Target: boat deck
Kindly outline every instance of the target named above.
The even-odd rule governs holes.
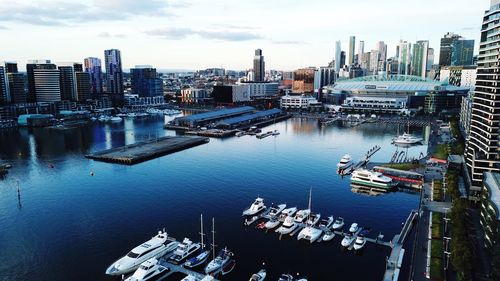
[[[164,260],[160,263],[164,266],[169,268],[171,270],[157,279],[156,280],[158,281],[167,279],[170,276],[175,273],[181,273],[187,275],[185,276],[190,275],[194,276],[197,280],[202,280],[206,275],[189,269],[185,268],[181,265],[177,265],[169,262],[168,260],[173,254],[174,253],[167,254],[169,255],[164,256]],[[213,281],[220,281],[217,279],[213,279]],[[201,265],[200,268],[202,268]]]

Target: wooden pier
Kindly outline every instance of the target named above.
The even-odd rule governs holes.
[[[166,137],[157,138],[124,146],[101,151],[85,156],[87,158],[99,161],[128,165],[131,165],[139,163],[172,153],[180,151],[196,146],[204,144],[209,142],[209,138],[203,137],[173,137],[170,136]]]
[[[369,161],[372,156],[382,148],[378,145],[375,145],[374,147],[367,151],[367,152],[361,160],[357,163],[349,168],[343,170],[339,170],[339,173],[343,175],[348,175],[352,173],[355,170],[366,165]]]

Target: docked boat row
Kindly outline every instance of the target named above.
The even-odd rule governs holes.
[[[183,113],[179,110],[173,109],[162,109],[150,108],[146,110],[147,113],[152,114],[156,114],[171,115],[175,115]]]
[[[266,209],[263,198],[258,197],[250,207],[242,213],[252,216],[245,220],[245,225],[249,225],[260,219],[268,219],[257,224],[256,228],[268,231],[273,229],[282,236],[287,234],[291,236],[298,232],[297,240],[304,240],[310,243],[317,242],[327,242],[332,240],[335,236],[336,232],[344,237],[341,243],[343,247],[350,247],[355,241],[357,246],[353,247],[357,250],[363,248],[365,240],[357,234],[363,230],[357,223],[351,224],[348,230],[348,233],[340,232],[346,223],[342,217],[333,218],[333,216],[323,217],[318,213],[312,212],[312,190],[310,190],[308,208],[300,210],[295,207],[286,208],[286,204],[280,204],[274,207]],[[359,241],[355,239],[359,237]]]
[[[233,258],[235,254],[226,247],[220,251],[218,255],[215,255],[215,219],[212,220],[212,249],[207,249],[204,244],[203,217],[200,217],[201,233],[201,242],[194,242],[188,238],[184,238],[181,243],[168,236],[167,232],[163,230],[149,240],[134,248],[124,256],[116,261],[107,268],[106,274],[111,275],[123,275],[133,273],[124,280],[131,281],[143,281],[148,280],[163,273],[167,273],[176,265],[191,269],[198,267],[206,263],[204,270],[204,274],[214,276],[220,274],[224,275],[229,273],[235,268],[236,262]],[[211,251],[213,254],[212,260],[207,263],[210,257]]]
[[[271,136],[276,136],[280,134],[278,130],[273,130],[275,131],[269,131],[264,133],[258,134],[255,136],[260,139],[261,139]]]

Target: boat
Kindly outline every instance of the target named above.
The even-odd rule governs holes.
[[[244,224],[246,226],[248,226],[252,224],[259,219],[259,216],[252,216],[254,217],[247,218],[245,219]]]
[[[347,233],[341,242],[341,245],[344,247],[349,247],[355,240],[356,239],[353,234],[349,233]]]
[[[222,275],[225,275],[231,272],[234,268],[236,264],[236,261],[233,259],[232,259],[223,266],[221,271]]]
[[[380,188],[389,189],[393,188],[397,184],[389,177],[385,176],[381,173],[368,170],[364,169],[356,169],[352,174],[351,179],[351,183],[361,185]]]
[[[279,281],[293,281],[294,279],[292,275],[290,274],[282,274],[278,280]]]
[[[397,136],[399,137],[393,138],[393,143],[396,144],[410,145],[422,143],[423,139],[412,135],[408,133],[405,133],[402,135]]]
[[[258,134],[256,136],[257,138],[262,139],[270,136],[273,135],[273,131],[267,131],[269,132]]]
[[[185,267],[189,268],[193,268],[200,265],[205,262],[208,258],[210,254],[210,250],[205,250],[205,247],[203,239],[204,239],[203,226],[203,217],[201,214],[200,217],[201,233],[200,231],[201,240],[200,244],[201,246],[200,251],[198,255],[194,257],[187,260],[184,264]]]
[[[297,207],[291,207],[293,208],[289,208],[282,210],[278,217],[273,217],[265,224],[265,228],[270,229],[272,229],[276,227],[281,223],[284,222],[287,217],[293,217],[293,216],[297,211]]]
[[[324,218],[319,222],[318,227],[319,228],[323,230],[327,230],[331,228],[332,224],[334,223],[334,219],[333,216],[328,216],[330,217]]]
[[[266,271],[265,269],[261,269],[258,273],[253,274],[249,280],[250,281],[261,281],[265,280],[265,278],[267,274],[266,275]]]
[[[195,243],[188,238],[184,238],[184,240],[177,247],[173,254],[170,258],[170,261],[176,264],[179,264],[194,253],[202,247],[199,243]]]
[[[335,221],[332,226],[333,231],[334,230],[337,230],[343,228],[343,227],[345,223],[343,218],[341,217],[337,217]]]
[[[126,255],[115,262],[107,268],[106,273],[108,275],[122,275],[136,270],[141,264],[149,259],[154,257],[158,258],[175,250],[179,244],[178,242],[168,237],[168,234],[164,231],[159,231],[158,235],[154,236],[149,240],[134,248]]]
[[[235,135],[235,136],[240,137],[245,136],[247,133],[243,131],[238,131],[240,132],[236,132]]]
[[[293,217],[287,217],[284,222],[275,232],[282,234],[288,234],[294,231],[299,225],[295,220],[295,218]]]
[[[353,164],[352,159],[352,157],[348,154],[347,154],[343,156],[339,162],[338,164],[337,162],[337,167],[339,170],[343,170],[348,168]]]
[[[360,250],[365,246],[366,242],[366,240],[364,236],[360,235],[356,238],[356,240],[353,247],[355,251],[356,250]]]
[[[279,215],[286,207],[286,204],[280,204],[275,207],[271,207],[269,214],[270,217],[275,217]]]
[[[162,273],[169,271],[169,269],[163,260],[159,260],[155,257],[154,257],[142,263],[132,275],[123,281],[145,281],[150,279]]]
[[[308,219],[306,221],[306,227],[300,231],[297,237],[297,240],[305,239],[312,243],[319,239],[324,229],[320,227],[321,226],[315,227],[318,222],[320,221],[321,215],[319,214],[315,214],[311,212],[309,215]],[[309,204],[309,209],[313,208],[311,202],[312,204],[311,189],[310,193]],[[333,216],[326,220],[328,221],[327,224],[331,225],[333,222]]]
[[[96,121],[98,119],[95,117],[91,117],[90,120],[92,121]]]
[[[124,113],[119,113],[115,115],[118,117],[125,117],[128,115]]]
[[[323,241],[326,242],[330,241],[335,237],[335,233],[331,230],[330,229],[326,231],[325,232],[325,233],[322,238]]]
[[[213,259],[205,266],[204,270],[206,274],[214,274],[219,272],[229,261],[234,254],[225,247],[225,248],[221,250],[217,256],[215,256],[215,221],[216,220],[212,219],[212,245]]]
[[[183,281],[199,281],[195,276],[191,275],[187,275],[187,276],[180,280]]]
[[[278,130],[274,130],[272,133],[273,137],[274,136],[280,135],[280,132]]]
[[[352,223],[349,229],[349,232],[354,233],[357,231],[358,231],[359,227],[357,223]]]
[[[112,122],[121,122],[123,119],[121,117],[115,116],[116,117],[111,117],[109,120]]]
[[[264,203],[264,199],[259,197],[257,198],[256,198],[254,202],[247,210],[243,211],[243,216],[252,216],[266,209],[266,207]]]

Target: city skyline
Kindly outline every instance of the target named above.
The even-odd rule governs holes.
[[[313,65],[318,66],[327,65],[334,57],[335,41],[341,41],[343,51],[347,51],[349,36],[356,36],[356,42],[365,41],[365,50],[373,49],[378,41],[385,41],[388,45],[388,56],[394,56],[397,43],[402,39],[412,43],[418,40],[429,40],[432,48],[438,48],[442,36],[450,31],[479,42],[481,19],[485,7],[489,6],[489,1],[481,0],[484,5],[469,6],[467,1],[443,1],[435,3],[426,0],[410,10],[398,1],[383,0],[376,3],[362,1],[357,4],[367,9],[355,9],[359,14],[355,22],[349,14],[340,12],[332,20],[331,11],[349,11],[350,4],[337,1],[326,1],[313,5],[298,2],[269,6],[246,3],[232,5],[224,1],[215,3],[174,1],[152,1],[147,4],[130,1],[108,1],[101,3],[39,1],[21,4],[6,0],[0,9],[0,36],[15,38],[9,45],[0,47],[0,60],[19,62],[20,70],[24,72],[25,62],[32,59],[50,59],[57,64],[61,61],[82,61],[86,57],[97,57],[102,59],[102,50],[115,48],[122,51],[124,69],[128,70],[136,64],[153,64],[159,69],[182,69],[193,70],[211,67],[221,67],[229,69],[252,69],[251,55],[254,50],[260,48],[266,53],[266,68],[290,70]],[[286,25],[275,23],[284,21],[284,15],[288,18],[314,16],[315,21],[288,21]],[[426,22],[407,20],[410,13],[412,18],[425,15]],[[44,42],[45,48],[40,48],[38,44],[27,44],[30,42]],[[219,10],[225,10],[225,17],[216,16]],[[258,12],[260,16],[257,23],[253,19]],[[183,17],[187,12],[191,16]],[[24,34],[22,38],[15,35]],[[69,13],[75,10],[79,13]],[[475,55],[478,47],[476,43]]]

